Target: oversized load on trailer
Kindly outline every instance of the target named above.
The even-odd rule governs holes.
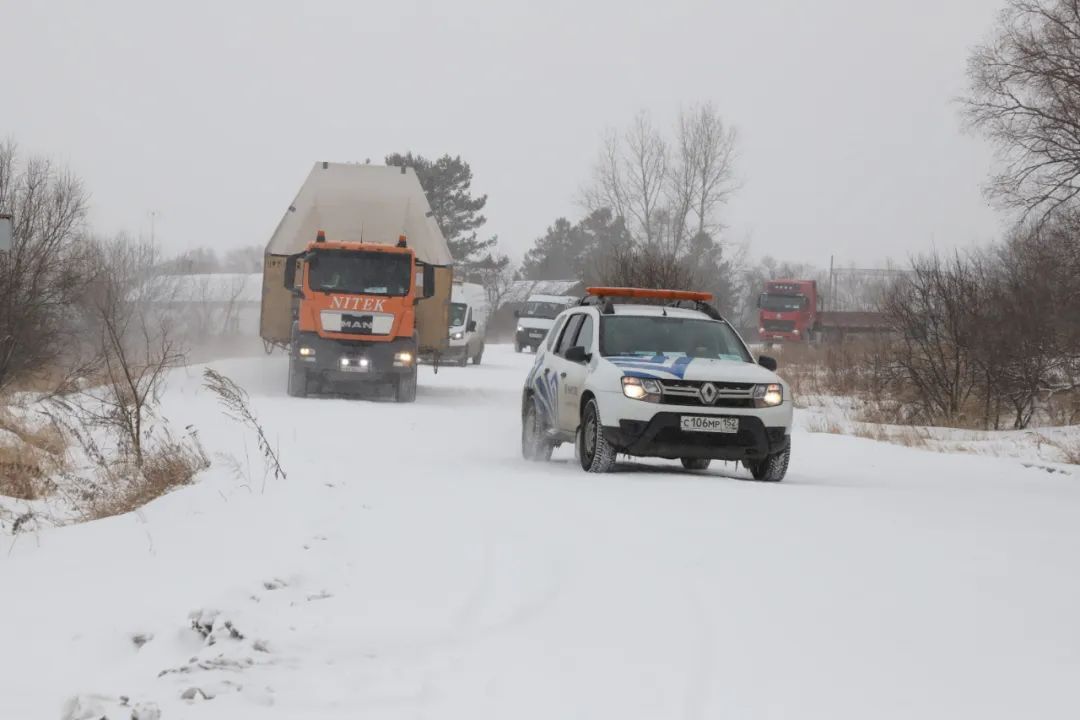
[[[421,353],[438,357],[447,352],[452,260],[447,244],[434,219],[419,180],[411,168],[321,162],[315,165],[269,241],[265,254],[260,329],[265,344],[289,349],[289,393],[304,396],[313,388],[346,391],[374,383],[391,385],[399,401],[411,401],[416,395],[416,361]]]

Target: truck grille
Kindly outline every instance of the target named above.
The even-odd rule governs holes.
[[[673,380],[662,380],[661,384],[663,391],[662,403],[670,405],[738,408],[750,408],[754,406],[753,395],[753,384],[741,383]]]
[[[762,320],[762,326],[766,332],[780,332],[791,333],[795,328],[795,321],[789,320]]]

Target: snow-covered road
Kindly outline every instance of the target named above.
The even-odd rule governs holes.
[[[278,441],[287,480],[266,479],[251,435],[221,414],[195,367],[172,378],[165,412],[177,428],[194,423],[217,462],[198,485],[173,493],[136,514],[20,538],[0,553],[0,719],[129,718],[137,703],[156,703],[163,720],[417,718],[499,719],[842,718],[1076,718],[1080,712],[1080,477],[1024,467],[1016,461],[930,453],[853,438],[796,432],[789,479],[778,486],[745,482],[732,466],[694,474],[670,463],[626,465],[613,476],[586,476],[563,447],[550,465],[527,465],[519,456],[519,389],[533,357],[490,346],[482,367],[423,369],[417,404],[286,398],[281,356],[214,363],[248,389],[268,433]]]

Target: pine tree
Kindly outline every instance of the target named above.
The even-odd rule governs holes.
[[[473,196],[471,187],[472,173],[470,165],[459,156],[444,155],[433,161],[411,152],[390,154],[385,158],[386,165],[413,167],[428,199],[434,217],[448,243],[451,254],[455,261],[466,268],[480,261],[485,251],[489,253],[496,242],[495,237],[485,240],[478,239],[477,230],[487,221],[482,211],[487,201],[487,195]]]

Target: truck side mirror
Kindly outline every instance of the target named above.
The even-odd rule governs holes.
[[[299,255],[293,255],[286,258],[284,272],[284,287],[290,291],[294,296],[303,297],[303,291],[296,288],[296,275]]]
[[[422,297],[425,299],[433,297],[435,294],[435,286],[436,282],[435,277],[435,266],[425,264],[423,267],[423,290]]]
[[[521,311],[519,310],[514,310],[514,312],[513,314],[515,318],[520,318],[521,316]]]
[[[761,293],[758,297],[757,306],[760,310],[764,305],[764,300],[767,294],[765,293]]]
[[[475,320],[471,320],[467,325],[466,332],[475,332],[477,328],[477,324]]]
[[[768,370],[774,372],[777,370],[778,364],[776,359],[772,357],[761,355],[758,360],[758,364]]]

